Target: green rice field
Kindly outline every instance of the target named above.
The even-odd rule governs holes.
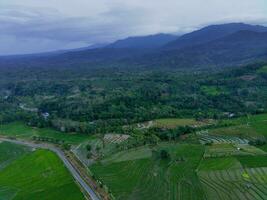
[[[14,122],[16,123],[5,124],[0,126],[0,135],[25,139],[30,139],[34,136],[39,136],[52,138],[60,140],[62,140],[69,143],[76,144],[80,143],[89,139],[88,135],[77,134],[63,133],[52,129],[46,128],[36,128],[30,127],[21,122]]]
[[[0,144],[0,165],[6,163],[4,167],[0,169],[0,200],[35,200],[39,199],[44,200],[54,200],[58,199],[71,200],[81,200],[85,199],[78,186],[74,181],[72,177],[64,166],[60,159],[52,152],[45,150],[37,150],[33,151],[24,147],[4,142]]]

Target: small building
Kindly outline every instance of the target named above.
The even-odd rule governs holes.
[[[51,115],[47,112],[41,114],[46,121],[49,117]]]

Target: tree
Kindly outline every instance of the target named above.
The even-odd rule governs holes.
[[[166,159],[170,158],[170,154],[168,153],[169,152],[164,149],[160,151],[160,158],[162,159]]]
[[[92,153],[90,151],[87,155],[87,159],[90,159],[92,157]]]
[[[87,144],[86,147],[87,151],[91,151],[92,148],[90,144]]]
[[[62,146],[64,150],[70,150],[71,149],[71,145],[67,143],[64,143],[63,146]]]

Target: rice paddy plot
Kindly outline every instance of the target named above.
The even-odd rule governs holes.
[[[7,166],[13,161],[26,154],[27,152],[28,154],[31,150],[31,149],[27,147],[14,144],[6,142],[1,142],[0,145],[0,170]]]
[[[241,163],[235,158],[233,157],[222,157],[220,158],[208,158],[202,159],[202,160],[198,168],[198,170],[207,171],[216,170],[241,169],[242,167]]]
[[[49,200],[63,199],[66,200],[84,200],[83,194],[81,192],[79,188],[75,183],[72,177],[64,166],[61,160],[52,152],[45,150],[37,150],[27,154],[15,160],[3,169],[0,172],[0,199],[3,198],[9,200],[38,200],[36,199]]]
[[[175,128],[179,126],[190,126],[197,127],[205,125],[214,124],[215,122],[214,120],[198,121],[194,120],[196,119],[176,118],[166,118],[164,119],[158,119],[153,121],[153,125],[154,127],[165,128],[171,129]]]
[[[206,146],[204,157],[204,158],[217,157],[223,157],[239,155],[266,155],[266,152],[253,146],[246,144],[239,144],[221,143],[220,144],[216,143],[218,144],[213,144],[209,146]]]
[[[199,145],[179,144],[164,144],[159,145],[158,149],[165,148],[171,155],[171,159],[163,160],[154,156],[147,158],[117,162],[117,160],[111,160],[108,162],[99,163],[91,166],[90,169],[94,174],[103,184],[107,186],[116,199],[121,199],[125,200],[129,199],[148,200],[156,200],[195,199],[205,199],[204,193],[195,171],[199,163],[204,152],[203,146]]]
[[[224,135],[212,135],[207,131],[199,131],[201,132],[197,132],[197,136],[198,135],[200,139],[200,143],[204,144],[211,143],[221,144],[224,143],[241,144],[248,144],[249,142],[249,140],[240,138],[239,137]]]
[[[121,151],[104,159],[101,161],[102,163],[115,162],[120,162],[132,160],[135,160],[149,158],[152,156],[152,152],[150,148],[146,146],[145,147],[141,147],[133,149],[125,150],[126,151]]]
[[[199,177],[207,196],[208,200],[245,200],[243,199],[250,200],[254,200],[256,199],[263,200],[267,199],[267,168],[249,168],[247,169],[231,169],[227,170],[207,171],[202,171],[198,172]]]
[[[265,155],[259,155],[257,156],[238,156],[236,157],[243,166],[247,168],[263,167],[267,167],[267,156]],[[267,177],[267,174],[266,175]]]
[[[250,122],[241,122],[246,124],[241,124],[233,126],[227,127],[218,128],[209,130],[209,135],[212,136],[223,137],[221,136],[228,137],[232,137],[244,139],[248,140],[263,139],[264,139],[263,135],[257,131],[255,127],[254,128]]]
[[[21,122],[13,122],[15,123],[5,124],[0,127],[0,135],[11,137],[26,139],[32,139],[33,136],[45,137],[50,138],[56,139],[67,142],[73,144],[77,144],[87,140],[91,138],[87,135],[74,133],[64,133],[48,128],[35,128],[28,126],[25,124]]]
[[[104,139],[105,142],[108,143],[113,143],[117,144],[121,143],[125,141],[130,137],[129,135],[121,134],[105,134]]]

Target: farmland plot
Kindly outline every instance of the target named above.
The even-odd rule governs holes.
[[[262,150],[253,146],[246,144],[236,144],[223,143],[219,144],[212,144],[211,146],[207,146],[205,150],[204,158],[217,157],[222,157],[240,155],[267,155],[265,154],[267,153]]]
[[[117,144],[121,143],[125,141],[130,137],[129,135],[119,134],[105,134],[104,139],[105,142],[109,143],[113,143]]]
[[[241,144],[248,144],[249,140],[243,138],[235,137],[237,136],[221,135],[212,135],[207,131],[200,131],[196,134],[200,137],[200,141],[202,144],[211,143],[218,143],[216,144],[224,143]]]
[[[163,160],[157,158],[153,155],[149,157],[141,159],[135,159],[138,157],[130,151],[128,156],[134,159],[120,162],[116,159],[107,159],[101,163],[96,164],[90,167],[91,170],[94,174],[103,184],[107,186],[113,195],[118,199],[127,200],[127,199],[136,200],[134,199],[143,200],[157,200],[196,199],[205,199],[204,193],[196,173],[195,171],[199,163],[204,152],[203,146],[197,145],[179,144],[175,145],[163,144],[156,147],[159,149],[163,148],[169,151],[171,155],[171,159]],[[141,150],[139,154],[143,154]],[[125,154],[124,157],[128,157]]]
[[[254,199],[265,200],[267,197],[267,167],[263,168],[259,168],[237,169],[224,170],[212,171],[201,171],[198,173],[199,177],[207,196],[207,198],[211,200],[215,199],[222,200],[241,200],[245,199],[250,200],[256,200]]]

